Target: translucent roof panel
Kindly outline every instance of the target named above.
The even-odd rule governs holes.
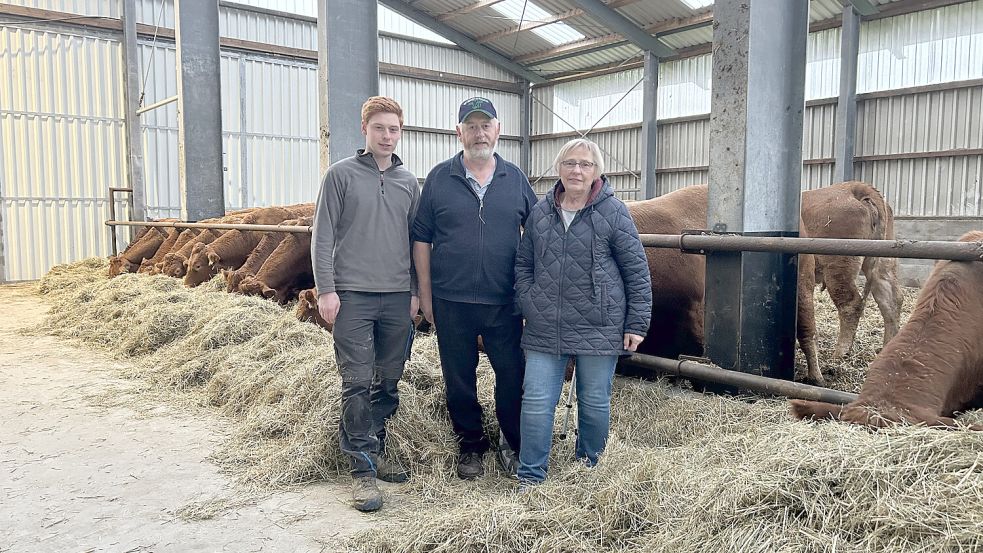
[[[550,19],[554,16],[530,0],[505,0],[490,6],[491,10],[495,11],[511,19],[517,24],[521,22],[545,21]],[[561,21],[541,27],[535,28],[533,32],[555,45],[563,44],[581,39],[585,36]]]

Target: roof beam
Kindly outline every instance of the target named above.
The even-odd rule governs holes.
[[[413,21],[445,37],[471,53],[532,83],[545,83],[544,78],[485,46],[477,43],[466,35],[435,19],[431,16],[417,9],[411,7],[401,0],[377,0],[382,4]]]
[[[879,12],[879,8],[870,1],[872,0],[846,0],[842,3],[852,5],[858,14],[862,16],[870,16]]]
[[[529,21],[523,22],[521,26],[516,26],[477,37],[476,41],[480,43],[485,43],[520,32],[530,30],[566,20],[577,16],[586,15],[585,11],[579,8],[575,8],[560,13],[541,21]],[[612,0],[606,3],[609,8],[617,8],[636,3],[641,0]]]
[[[600,37],[587,39],[566,44],[544,51],[531,53],[516,57],[515,61],[525,64],[535,64],[569,58],[575,55],[596,51],[602,47],[615,46],[622,44],[626,39],[617,33]],[[707,12],[698,15],[674,19],[656,23],[645,27],[642,31],[659,36],[663,36],[713,24],[713,12]],[[662,57],[669,57],[674,54],[670,54]]]
[[[504,1],[505,0],[478,0],[473,3],[451,11],[439,15],[435,18],[441,22],[485,8]]]
[[[599,0],[570,0],[576,5],[586,12],[592,17],[599,20],[612,30],[621,35],[645,51],[651,52],[659,57],[667,57],[674,54],[674,50],[667,46],[623,15]]]

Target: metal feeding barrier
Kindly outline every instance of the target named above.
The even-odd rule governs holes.
[[[640,234],[642,246],[675,249],[685,253],[702,254],[711,251],[746,251],[803,254],[912,258],[983,262],[983,242],[837,239],[776,237],[752,237],[703,231],[687,231],[676,235]],[[635,353],[619,362],[624,366],[733,387],[757,393],[836,403],[848,403],[856,399],[856,394],[726,369],[690,358],[671,359]],[[109,202],[111,220],[105,222],[109,226],[217,229],[274,232],[312,233],[312,226],[270,225],[223,223],[191,223],[172,221],[116,221],[113,202]],[[128,189],[114,189],[110,192],[128,192]],[[113,232],[113,248],[116,253],[116,240]],[[572,404],[572,397],[568,397],[566,402]]]
[[[983,242],[837,239],[777,237],[750,237],[731,234],[721,234],[708,231],[686,231],[676,235],[642,234],[640,238],[643,246],[677,249],[685,253],[702,254],[712,251],[744,251],[805,254],[913,258],[978,262],[983,261]],[[684,356],[677,360],[636,353],[620,362],[624,366],[703,381],[764,394],[841,404],[851,402],[857,398],[856,394],[721,368],[708,362],[700,362]]]

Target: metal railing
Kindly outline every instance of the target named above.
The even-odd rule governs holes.
[[[271,232],[312,233],[312,227],[307,225],[272,225],[229,223],[195,223],[163,221],[137,222],[108,220],[104,223],[109,226],[135,226],[165,228],[176,228],[183,229],[190,228],[224,230],[237,230]]]
[[[642,244],[647,247],[676,248],[688,253],[703,253],[709,251],[744,251],[805,254],[937,259],[964,261],[983,261],[983,242],[839,239],[819,238],[765,237],[744,236],[701,232],[674,235],[652,234],[640,234]]]

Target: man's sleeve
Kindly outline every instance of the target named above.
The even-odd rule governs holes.
[[[418,288],[418,283],[413,254],[413,242],[414,244],[413,232],[421,201],[421,195],[419,185],[413,186],[413,194],[411,207],[408,216],[409,247],[410,267],[410,282],[411,294],[415,296],[419,295]]]
[[[520,171],[524,201],[525,203],[525,211],[522,217],[522,224],[524,228],[526,221],[534,206],[536,205],[538,198],[528,179],[525,174]]]
[[[315,212],[312,229],[311,250],[311,257],[316,289],[318,295],[335,291],[334,266],[335,229],[343,208],[343,183],[337,181],[337,172],[329,168],[322,180],[321,186],[315,206]]]
[[[433,243],[434,224],[433,215],[432,200],[436,168],[427,177],[424,183],[423,188],[418,201],[418,206],[414,220],[410,230],[411,241]]]

